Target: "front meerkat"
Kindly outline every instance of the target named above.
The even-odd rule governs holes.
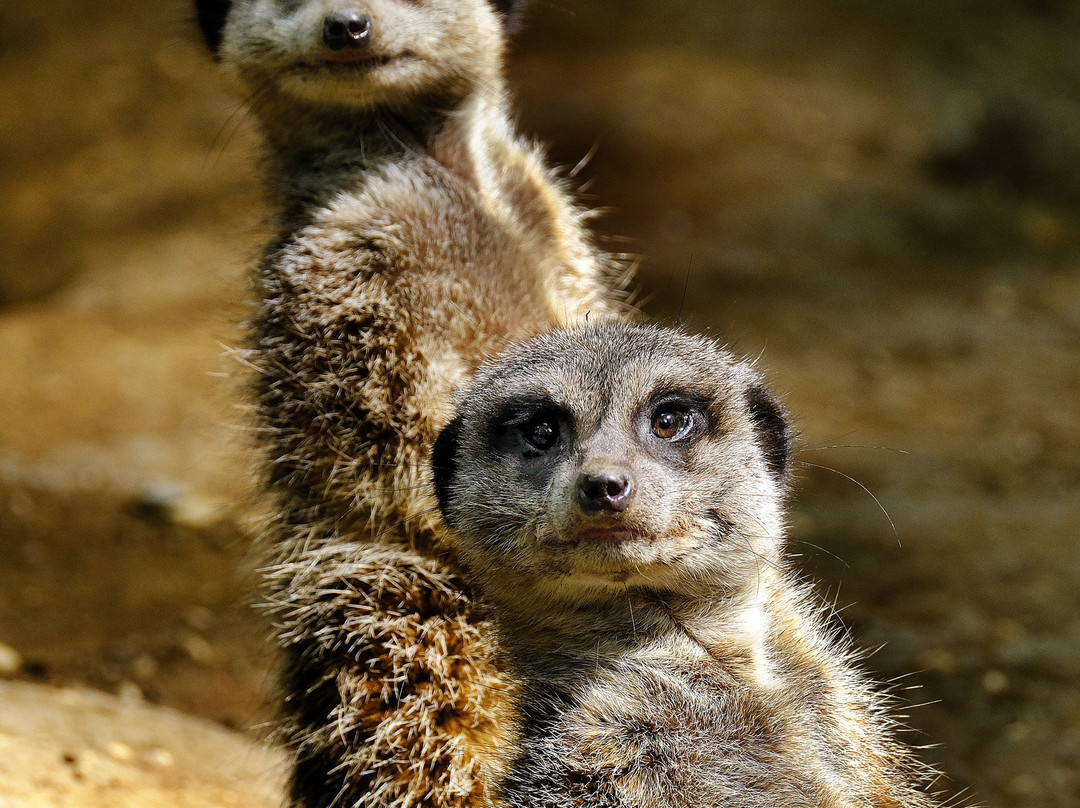
[[[491,607],[521,686],[517,733],[497,799],[508,808],[867,808],[926,808],[937,804],[926,792],[931,773],[894,739],[884,699],[853,666],[849,651],[784,559],[782,506],[790,465],[790,432],[783,410],[753,369],[705,338],[654,327],[609,324],[542,335],[481,369],[435,446],[433,462],[441,509],[460,543],[468,572]]]
[[[260,431],[267,448],[266,478],[277,514],[268,528],[275,558],[269,581],[286,660],[282,684],[282,738],[294,757],[289,797],[298,806],[485,806],[503,732],[507,682],[495,663],[490,626],[477,613],[455,563],[455,549],[437,514],[428,460],[435,436],[451,415],[450,397],[484,358],[511,342],[584,317],[611,317],[623,311],[606,262],[589,241],[578,211],[534,147],[520,139],[509,122],[501,69],[505,25],[515,3],[483,0],[196,0],[196,11],[207,44],[247,93],[247,104],[264,132],[274,234],[256,276],[260,305],[252,329]]]

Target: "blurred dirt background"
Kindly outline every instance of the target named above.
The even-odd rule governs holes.
[[[509,66],[525,129],[547,141],[556,160],[569,166],[595,152],[577,178],[587,203],[608,209],[598,223],[608,249],[645,255],[640,282],[651,315],[716,333],[761,362],[801,430],[791,549],[842,613],[877,676],[893,682],[925,755],[949,773],[948,789],[990,806],[1061,808],[1080,805],[1080,8],[1066,0],[818,0],[607,0],[535,0]],[[262,236],[255,134],[230,88],[203,54],[181,2],[43,0],[0,7],[0,675],[46,683],[84,685],[166,705],[246,731],[263,723],[271,662],[265,622],[256,610],[249,448],[241,368],[227,355],[247,311],[246,273]]]

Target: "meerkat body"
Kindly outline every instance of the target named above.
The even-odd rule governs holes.
[[[785,416],[756,373],[707,340],[657,328],[613,324],[542,336],[482,369],[437,443],[433,460],[440,505],[460,543],[467,570],[492,608],[521,687],[517,738],[497,797],[510,808],[857,808],[924,808],[937,804],[923,792],[929,772],[893,740],[884,700],[857,670],[806,586],[785,566],[782,505],[788,477],[790,438]]]
[[[455,548],[445,535],[431,491],[428,457],[436,433],[451,416],[450,397],[486,356],[552,326],[621,312],[603,261],[586,236],[577,211],[534,147],[519,139],[509,123],[501,74],[504,17],[512,4],[469,0],[197,0],[198,19],[210,48],[249,94],[248,105],[265,132],[275,240],[267,247],[258,275],[259,308],[253,329],[260,429],[268,449],[267,481],[277,513],[269,529],[274,551],[270,582],[284,650],[282,738],[295,756],[290,799],[302,806],[485,806],[502,735],[508,685],[495,663],[490,625],[478,615],[455,565]]]

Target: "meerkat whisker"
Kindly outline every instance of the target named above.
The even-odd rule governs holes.
[[[885,516],[896,539],[898,546],[901,546],[900,538],[893,519],[875,494],[867,487],[853,477],[835,468],[819,464],[811,463],[807,461],[800,461],[801,466],[819,469],[829,471],[851,482],[860,488],[870,497]]]

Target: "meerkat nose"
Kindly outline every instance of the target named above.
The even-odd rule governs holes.
[[[354,48],[364,48],[370,43],[372,24],[370,16],[354,10],[330,13],[324,18],[323,29],[323,41],[331,50],[339,50],[347,47]]]
[[[577,481],[577,500],[584,511],[599,511],[622,512],[628,508],[633,490],[630,476],[623,472],[608,472],[594,475],[582,474]]]

